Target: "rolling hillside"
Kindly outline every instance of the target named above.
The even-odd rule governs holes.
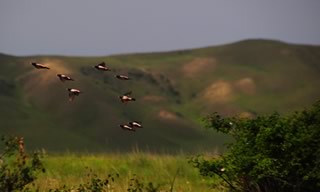
[[[208,114],[217,111],[225,115],[251,116],[276,111],[283,113],[309,106],[320,98],[320,46],[294,45],[268,40],[247,40],[227,45],[169,52],[119,55],[100,57],[33,56],[25,57],[17,57],[0,54],[0,130],[0,134],[19,134],[26,138],[29,148],[44,148],[51,151],[63,151],[67,150],[96,152],[107,151],[127,151],[137,147],[142,150],[161,151],[165,152],[178,150],[191,151],[206,149],[213,149],[221,144],[226,138],[201,128],[200,118]],[[146,127],[136,132],[122,131],[118,125],[131,120],[141,120]],[[68,102],[67,87],[79,88],[84,92],[73,103]],[[137,98],[136,102],[125,105],[120,102],[119,96],[128,91],[133,91],[133,96]],[[104,60],[113,71],[109,72],[96,71],[92,66]],[[63,73],[74,77],[77,81],[62,83],[56,78],[56,73]],[[52,70],[36,70],[31,66],[30,62],[40,62],[48,65]],[[115,78],[116,73],[128,75],[134,80],[128,81],[121,81]]]

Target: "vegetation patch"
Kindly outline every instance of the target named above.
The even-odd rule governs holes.
[[[211,159],[207,159],[200,156],[193,158],[190,162],[199,169],[201,175],[218,178],[220,178],[222,183],[228,188],[233,191],[268,192],[280,192],[287,191],[298,192],[302,191],[307,192],[315,192],[320,190],[320,101],[313,105],[310,109],[299,111],[287,116],[282,116],[277,113],[269,115],[259,116],[250,119],[233,117],[229,118],[224,118],[216,113],[206,118],[207,127],[229,135],[233,137],[233,142],[228,145],[229,150],[220,158]]]

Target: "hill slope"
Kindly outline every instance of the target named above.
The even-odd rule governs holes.
[[[5,55],[0,55],[0,123],[0,134],[16,134],[23,135],[29,142],[29,148],[42,147],[54,151],[68,150],[87,151],[121,151],[130,150],[136,146],[141,149],[147,149],[160,151],[184,149],[188,151],[208,147],[221,146],[223,137],[201,129],[199,119],[205,115],[215,111],[228,115],[236,115],[249,116],[277,111],[285,113],[308,106],[320,98],[320,46],[313,46],[291,45],[275,41],[259,40],[248,40],[227,45],[190,50],[158,53],[118,55],[105,57],[77,57],[43,56],[17,57]],[[125,132],[119,128],[119,124],[124,123],[131,120],[141,120],[146,127],[134,133]],[[75,102],[69,103],[66,88],[73,87],[83,90],[84,94],[76,98]],[[137,98],[137,102],[124,105],[119,100],[119,95],[128,91],[133,91],[133,96]],[[113,71],[104,73],[94,70],[92,66],[104,60]],[[56,78],[56,73],[64,73],[76,78],[75,82],[62,83]],[[45,71],[35,69],[29,64],[34,61],[47,64],[52,69]],[[131,77],[133,81],[121,81],[115,78],[115,74],[125,74]]]

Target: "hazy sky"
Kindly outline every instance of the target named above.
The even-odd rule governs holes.
[[[106,55],[118,53],[141,52],[148,52],[198,47],[222,44],[249,38],[261,38],[276,39],[288,42],[308,44],[320,44],[320,0],[0,0],[0,52],[18,55],[44,54],[83,55]]]

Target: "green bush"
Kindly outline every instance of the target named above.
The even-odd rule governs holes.
[[[213,159],[207,159],[202,156],[192,158],[191,161],[195,167],[199,169],[201,175],[221,178],[222,183],[231,190],[236,191],[270,191],[274,192],[278,191],[303,192],[313,192],[320,191],[320,102],[316,102],[310,109],[296,112],[288,116],[283,116],[276,113],[264,116],[258,116],[252,119],[236,118],[238,117],[224,118],[216,113],[204,119],[208,128],[212,128],[219,132],[232,136],[233,140],[228,146],[228,151],[219,158]]]
[[[17,191],[22,192],[26,192],[30,191],[28,186],[34,182],[36,178],[36,173],[40,171],[45,171],[45,170],[41,161],[39,153],[35,152],[30,159],[25,152],[23,137],[3,137],[2,140],[4,143],[4,148],[0,156],[0,192],[12,192]]]

